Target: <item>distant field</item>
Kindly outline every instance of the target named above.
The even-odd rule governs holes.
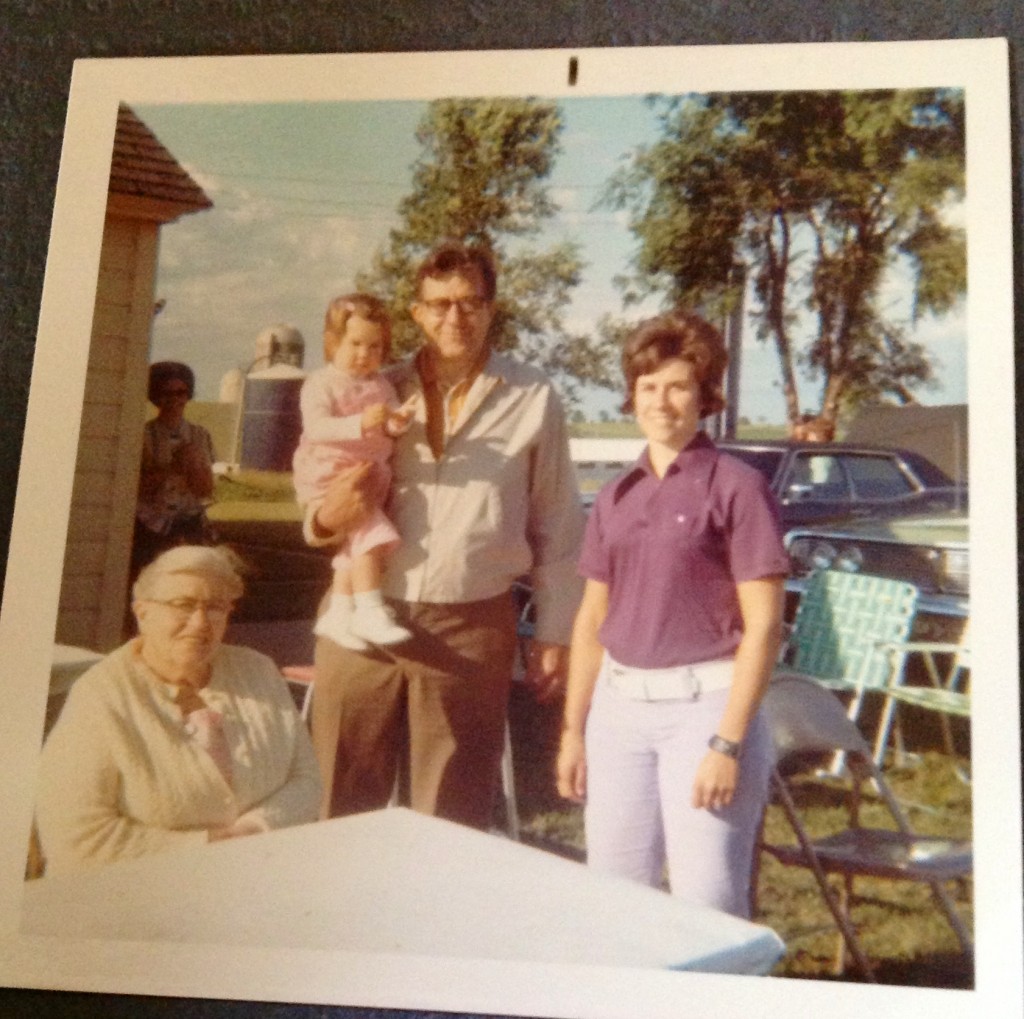
[[[570,424],[569,431],[572,438],[633,438],[640,437],[640,431],[634,420],[628,420],[609,422],[587,422]],[[781,425],[751,423],[753,424],[740,424],[737,429],[737,439],[783,439],[787,437],[787,426]]]
[[[290,473],[263,471],[242,468],[216,478],[214,503],[209,512],[210,520],[217,521],[261,520],[266,521],[301,521],[301,513],[296,503]],[[569,431],[572,438],[588,439],[611,438],[640,438],[640,431],[632,419],[609,422],[585,422],[571,425]],[[738,437],[744,439],[771,439],[786,438],[786,427],[782,425],[749,424],[739,426]],[[580,485],[584,493],[594,492],[619,470],[617,466],[606,471],[594,466],[580,475]]]

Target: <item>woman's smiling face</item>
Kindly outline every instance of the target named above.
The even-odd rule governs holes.
[[[701,417],[702,396],[695,366],[690,362],[677,357],[665,361],[653,372],[637,377],[633,397],[634,409],[638,425],[649,442],[681,450],[691,441],[698,431]]]
[[[202,685],[208,677],[209,667],[224,635],[233,601],[226,593],[218,580],[198,573],[180,572],[165,574],[157,578],[150,593],[134,602],[134,609],[142,642],[143,658],[157,674],[168,681]]]

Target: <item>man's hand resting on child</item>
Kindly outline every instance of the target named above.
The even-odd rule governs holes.
[[[322,536],[346,534],[357,528],[368,518],[373,507],[380,503],[383,493],[377,493],[378,475],[373,469],[372,463],[367,461],[341,470],[328,487],[323,500],[316,510],[313,520],[315,528]]]

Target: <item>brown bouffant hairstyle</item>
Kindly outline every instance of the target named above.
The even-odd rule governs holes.
[[[356,292],[334,298],[329,304],[325,315],[324,332],[324,356],[327,363],[332,361],[351,317],[358,316],[381,326],[384,340],[383,358],[386,362],[390,355],[391,331],[391,321],[387,306],[378,298],[372,295]]]
[[[715,327],[694,313],[681,309],[643,321],[629,336],[623,348],[622,366],[626,387],[626,398],[621,409],[626,413],[633,413],[635,387],[639,377],[656,371],[665,362],[672,359],[681,359],[694,365],[701,392],[701,418],[721,411],[725,405],[722,384],[728,357],[723,337]]]
[[[423,279],[455,273],[469,271],[479,273],[485,291],[480,296],[488,302],[492,302],[496,296],[497,270],[492,252],[482,245],[473,245],[454,240],[448,240],[436,246],[427,256],[418,268],[415,279],[416,294],[418,298]]]

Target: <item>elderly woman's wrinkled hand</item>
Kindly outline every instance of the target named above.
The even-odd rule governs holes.
[[[263,833],[268,830],[266,826],[254,818],[241,817],[229,826],[213,829],[209,833],[209,838],[211,842]]]

